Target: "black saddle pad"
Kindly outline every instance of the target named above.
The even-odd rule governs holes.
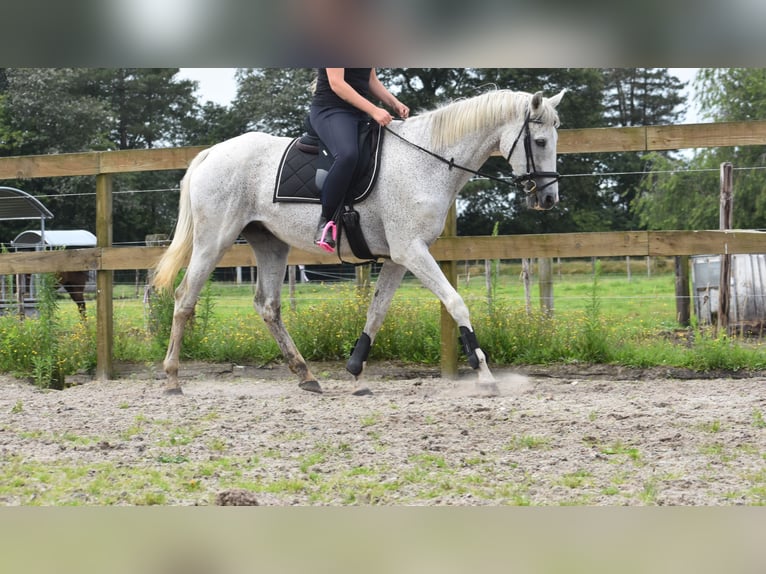
[[[288,145],[282,157],[277,174],[273,202],[289,202],[320,203],[320,192],[315,182],[317,168],[328,169],[332,163],[332,159],[324,147],[320,146],[318,152],[305,151],[306,147],[300,143],[303,138],[295,138]],[[378,175],[382,145],[382,131],[377,124],[373,124],[367,131],[360,134],[360,163],[355,174],[345,203],[358,203],[367,198],[372,191]]]

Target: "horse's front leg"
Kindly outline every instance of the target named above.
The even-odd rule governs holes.
[[[363,331],[356,343],[346,367],[349,372],[354,375],[357,382],[357,386],[353,394],[358,395],[372,394],[366,384],[361,378],[371,346],[377,333],[381,327],[393,297],[404,275],[406,268],[391,261],[386,261],[380,270],[373,298],[368,309],[366,323]]]
[[[392,254],[392,258],[405,266],[420,280],[422,284],[437,296],[459,327],[461,342],[470,366],[478,372],[478,377],[476,390],[478,394],[495,396],[499,394],[497,383],[488,366],[486,354],[482,351],[470,322],[469,311],[463,299],[449,282],[423,241],[415,240],[402,249]]]

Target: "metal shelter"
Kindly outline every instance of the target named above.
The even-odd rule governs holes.
[[[44,237],[45,231],[45,221],[54,217],[52,213],[37,199],[29,194],[16,188],[0,186],[0,221],[5,220],[23,220],[40,219],[40,227]]]
[[[0,221],[7,220],[40,220],[39,240],[43,248],[48,244],[46,240],[45,221],[55,217],[38,199],[23,191],[12,187],[0,186]],[[17,304],[20,310],[26,314],[29,306],[35,303],[25,301],[24,296],[27,286],[23,276],[16,275],[15,288],[18,299],[17,303],[13,303],[7,298],[10,293],[6,293],[6,280],[0,276],[0,314]]]
[[[18,250],[25,249],[34,249],[41,250],[50,247],[56,248],[85,247],[95,247],[97,243],[97,239],[95,235],[86,230],[41,230],[28,230],[21,233],[14,238],[11,242],[11,246]]]

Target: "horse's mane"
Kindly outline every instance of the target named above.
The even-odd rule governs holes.
[[[453,102],[419,116],[430,121],[432,130],[431,137],[431,145],[438,150],[454,143],[466,135],[487,127],[496,126],[516,117],[523,117],[531,104],[532,94],[507,90],[495,90],[469,99]],[[544,99],[539,113],[532,118],[542,121],[546,125],[560,125],[557,111]]]

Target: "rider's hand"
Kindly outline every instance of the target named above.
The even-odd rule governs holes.
[[[387,110],[377,107],[372,115],[373,118],[379,125],[384,127],[388,125],[393,119],[390,113]]]

